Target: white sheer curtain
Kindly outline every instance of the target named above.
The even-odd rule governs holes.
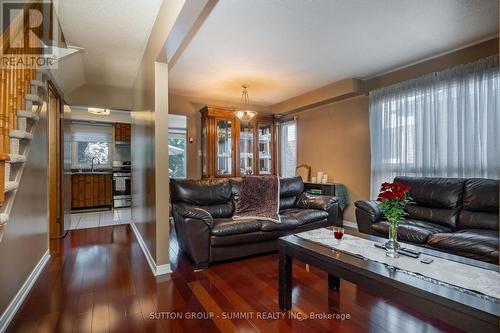
[[[493,56],[470,64],[456,67],[382,89],[370,92],[371,172],[371,190],[372,198],[376,197],[382,182],[391,181],[396,175],[417,176],[500,178],[500,95],[498,61],[498,56]]]

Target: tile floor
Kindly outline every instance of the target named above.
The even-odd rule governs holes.
[[[108,211],[79,213],[71,214],[71,223],[70,230],[89,228],[114,225],[127,224],[131,221],[131,208],[121,208]]]

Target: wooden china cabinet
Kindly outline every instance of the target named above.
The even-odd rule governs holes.
[[[242,122],[234,114],[235,110],[215,107],[205,107],[200,110],[202,119],[202,178],[237,177],[245,175],[264,175],[275,174],[276,154],[275,122],[273,115],[258,114],[250,122]]]

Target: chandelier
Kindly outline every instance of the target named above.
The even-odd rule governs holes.
[[[249,98],[247,88],[248,90],[248,86],[244,85],[242,85],[242,91],[241,102],[242,106],[240,110],[234,112],[235,116],[242,122],[250,122],[257,114],[257,112],[249,110]]]

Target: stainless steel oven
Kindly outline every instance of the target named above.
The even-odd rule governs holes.
[[[130,207],[132,198],[131,195],[131,177],[130,164],[123,164],[125,165],[117,166],[113,165],[113,199],[115,208]]]

